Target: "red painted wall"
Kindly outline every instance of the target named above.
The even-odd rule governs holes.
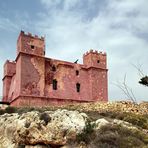
[[[50,104],[58,104],[79,102],[102,101],[108,101],[107,73],[106,53],[99,53],[96,51],[91,50],[83,55],[83,65],[81,64],[73,63],[47,58],[44,57],[45,42],[43,37],[40,38],[36,36],[32,36],[30,33],[28,34],[21,32],[18,39],[17,44],[17,55],[15,64],[9,63],[5,64],[4,69],[3,89],[3,100],[7,100],[7,101],[11,102],[11,105],[18,106],[30,105],[37,106],[42,106]],[[55,91],[53,88],[53,80],[57,80],[57,88]],[[81,91],[77,92],[76,83],[80,83],[80,90]],[[12,64],[14,66],[9,66]],[[78,71],[78,74],[75,72]],[[9,76],[6,74],[9,73]]]
[[[16,72],[16,63],[13,61],[11,61],[7,60],[4,65],[4,70],[3,85],[3,101],[8,101],[8,96],[10,88],[11,82],[13,76]]]
[[[83,68],[82,67],[80,64],[66,63],[62,61],[56,60],[46,60],[46,69],[45,73],[46,73],[45,91],[45,95],[50,97],[51,98],[59,98],[71,100],[90,100],[90,94],[89,89],[90,91],[89,83],[89,79],[88,70]],[[57,81],[57,90],[53,90],[52,81],[54,79],[58,80]],[[80,83],[80,92],[77,92],[76,87],[76,83]],[[56,67],[56,71],[54,73],[50,67],[54,66],[53,65]],[[76,70],[80,71],[79,72],[79,75],[76,76]],[[52,65],[51,65],[48,63],[52,63]]]

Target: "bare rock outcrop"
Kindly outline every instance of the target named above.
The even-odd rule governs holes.
[[[60,146],[65,145],[68,140],[76,137],[76,134],[80,133],[83,129],[84,128],[87,115],[83,113],[79,113],[78,111],[58,110],[56,111],[47,111],[43,113],[41,113],[37,111],[28,112],[21,115],[17,113],[9,114],[5,114],[0,117],[0,147],[3,148],[16,148],[20,145],[31,145],[62,145]]]
[[[123,143],[129,143],[129,138],[133,140],[127,147],[131,144],[135,146],[135,147],[140,146],[147,146],[146,136],[148,132],[147,133],[147,128],[143,128],[144,126],[140,126],[132,123],[137,122],[134,115],[134,122],[128,122],[114,118],[110,118],[106,116],[99,115],[99,111],[94,113],[93,111],[90,115],[90,112],[82,113],[78,111],[71,111],[64,109],[60,109],[53,111],[42,110],[36,111],[29,111],[26,113],[21,112],[8,114],[6,113],[0,116],[0,148],[85,148],[100,147],[100,144],[104,144],[101,146],[104,147],[108,144],[112,144],[115,146],[121,144],[122,146],[122,140],[126,140]],[[143,125],[146,122],[144,116],[141,118],[138,116],[136,116]],[[136,145],[134,140],[140,138],[137,141]]]

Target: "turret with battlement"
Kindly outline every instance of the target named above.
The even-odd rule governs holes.
[[[106,57],[107,57],[105,51],[104,53],[102,52],[98,52],[97,50],[93,51],[92,48],[90,51],[85,53],[83,56],[83,64],[87,66],[88,67],[94,67],[99,68],[106,69],[107,64],[106,60],[107,62]]]
[[[24,53],[31,54],[44,57],[45,53],[45,44],[44,37],[39,37],[36,35],[33,36],[31,33],[26,34],[24,31],[21,31],[17,41],[17,54],[18,56],[20,52]]]
[[[13,76],[16,72],[16,62],[15,61],[11,61],[7,60],[4,65],[4,77],[7,76]]]
[[[11,81],[13,76],[16,72],[16,62],[15,61],[11,61],[7,60],[4,65],[4,69],[3,84],[3,101],[8,101],[8,96],[10,88]]]

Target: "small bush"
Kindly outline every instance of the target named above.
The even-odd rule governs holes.
[[[110,148],[119,148],[117,147],[124,148],[128,147],[133,148],[138,147],[140,148],[146,146],[147,146],[148,142],[148,136],[141,132],[142,131],[136,130],[132,130],[125,127],[119,126],[121,125],[117,125],[109,124],[111,125],[106,125],[101,127],[101,129],[97,131],[95,137],[91,142],[92,148],[93,146],[102,148],[103,147],[105,148],[106,145],[106,147],[110,146]]]
[[[20,144],[19,143],[18,148],[25,148],[25,144]]]
[[[95,123],[94,124],[90,124],[92,123],[88,120],[87,119],[86,124],[83,130],[80,134],[77,135],[77,141],[80,142],[82,141],[86,143],[89,143],[92,137],[92,135],[94,131]]]
[[[5,110],[0,109],[0,115],[3,115],[5,112]]]
[[[40,120],[44,120],[46,126],[48,123],[51,119],[51,117],[46,113],[42,113],[40,116]]]
[[[116,146],[117,146],[118,140],[119,135],[118,134],[117,132],[108,131],[106,132],[105,133],[100,135],[99,141],[102,143],[103,143],[107,144],[111,146],[111,145]]]
[[[21,107],[17,108],[18,115],[19,113],[21,116],[21,114],[33,111],[37,111],[42,112],[44,111],[44,108],[30,107]]]
[[[120,147],[112,146],[110,144],[106,143],[100,143],[102,142],[98,143],[94,143],[90,144],[90,148],[118,148]]]
[[[134,125],[136,125],[146,129],[148,129],[148,119],[142,116],[142,115],[129,114],[123,118],[123,120],[133,124]]]
[[[14,107],[8,106],[5,110],[5,112],[11,114],[12,113],[16,113],[17,111],[18,110]]]

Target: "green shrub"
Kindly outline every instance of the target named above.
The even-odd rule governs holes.
[[[20,107],[18,108],[17,109],[17,113],[21,115],[21,114],[33,111],[37,111],[42,112],[44,111],[44,108],[30,107]]]
[[[41,113],[40,118],[40,120],[44,120],[46,126],[48,123],[51,119],[51,117],[46,113]]]
[[[88,120],[87,119],[86,124],[83,130],[80,134],[77,135],[77,141],[80,142],[82,141],[86,143],[89,143],[92,137],[92,135],[94,132],[95,123],[93,124]]]
[[[95,135],[95,136],[94,140],[93,138],[91,144],[95,146],[94,147],[98,148],[97,147],[101,148],[106,146],[106,147],[110,146],[112,148],[129,148],[127,147],[133,148],[137,147],[140,148],[148,145],[148,136],[140,131],[138,130],[129,129],[125,127],[118,125],[109,124],[109,125],[102,126],[101,129],[98,130]]]
[[[20,144],[19,143],[18,148],[25,148],[25,144]]]
[[[99,142],[107,144],[111,146],[117,146],[118,142],[119,138],[118,140],[119,136],[117,132],[108,131],[104,132],[106,133],[100,134],[100,136],[98,140]]]
[[[133,124],[134,125],[140,126],[141,127],[145,129],[148,129],[148,118],[146,118],[141,115],[131,114],[126,114],[128,115],[124,117],[123,120]]]
[[[12,113],[16,113],[17,111],[18,110],[14,107],[8,106],[5,110],[5,112],[11,114]]]
[[[3,115],[5,112],[5,110],[1,109],[0,110],[0,115]]]
[[[106,111],[108,112],[102,112],[99,114],[105,117],[114,118],[115,118],[120,114],[116,112],[114,112],[110,111],[112,112]]]

